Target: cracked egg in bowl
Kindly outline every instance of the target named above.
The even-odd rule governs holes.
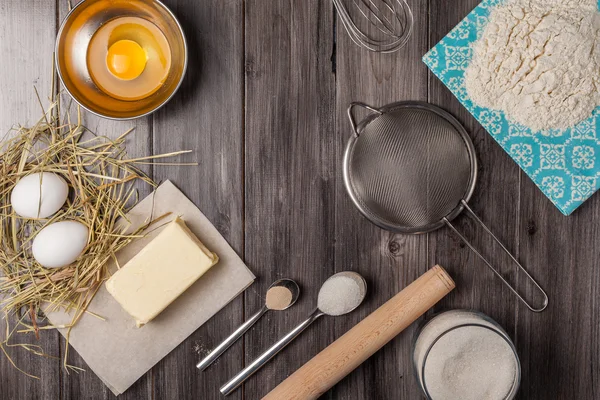
[[[130,119],[147,115],[164,105],[173,95],[181,84],[187,65],[187,50],[185,38],[181,27],[174,15],[160,1],[122,0],[84,0],[71,10],[61,25],[56,41],[56,61],[58,73],[66,90],[78,104],[93,113],[110,119]]]

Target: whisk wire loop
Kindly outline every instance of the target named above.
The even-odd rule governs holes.
[[[413,16],[406,0],[332,0],[343,26],[354,43],[361,47],[375,52],[388,53],[396,51],[406,44],[412,32]],[[349,3],[350,8],[346,6],[345,1]]]

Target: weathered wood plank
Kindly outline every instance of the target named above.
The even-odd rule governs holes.
[[[43,102],[51,95],[52,51],[54,46],[56,11],[54,2],[42,0],[30,0],[19,2],[1,2],[0,9],[0,50],[4,60],[0,80],[0,130],[3,136],[14,124],[33,125],[41,116],[43,111],[37,100],[33,86],[37,87]],[[7,348],[8,353],[17,366],[31,374],[38,376],[40,380],[30,378],[15,369],[4,354],[0,352],[0,398],[10,400],[59,398],[61,373],[59,361],[34,355],[21,348]],[[15,334],[10,343],[27,343],[40,345],[47,354],[59,356],[58,332],[41,332],[39,341],[32,335]],[[0,338],[5,339],[6,323],[3,314],[0,318]],[[15,320],[10,315],[11,327]]]
[[[528,178],[523,176],[521,184],[521,222],[519,229],[522,259],[528,264],[533,273],[546,286],[550,300],[548,310],[541,314],[519,312],[517,322],[517,346],[520,351],[523,382],[520,394],[521,399],[594,399],[600,397],[600,390],[597,383],[600,375],[600,329],[600,309],[598,299],[600,283],[599,256],[600,231],[597,222],[600,218],[600,196],[596,194],[569,217],[563,216]]]
[[[458,288],[436,310],[459,307],[479,309],[493,317],[514,337],[522,361],[523,381],[519,399],[599,398],[597,382],[600,345],[597,260],[600,231],[592,222],[600,217],[600,201],[596,195],[570,217],[563,217],[448,91],[422,64],[419,58],[467,14],[479,0],[454,2],[411,0],[416,29],[406,49],[390,55],[373,54],[356,48],[338,22],[334,33],[334,13],[330,1],[237,0],[233,2],[172,0],[166,2],[183,22],[189,41],[191,61],[185,84],[170,104],[152,117],[122,124],[86,115],[85,122],[94,131],[113,137],[133,125],[137,130],[127,146],[132,156],[189,148],[196,151],[183,161],[199,160],[200,167],[158,167],[148,170],[157,180],[172,179],[209,217],[260,278],[257,284],[200,329],[120,398],[192,398],[217,399],[219,386],[312,311],[320,284],[335,271],[357,270],[369,280],[370,294],[365,305],[347,317],[322,319],[268,365],[231,398],[258,398],[433,264],[440,263],[456,278]],[[346,195],[341,178],[341,159],[350,131],[345,112],[349,101],[362,101],[379,105],[406,99],[429,100],[454,114],[466,127],[474,141],[480,164],[478,183],[471,206],[550,292],[550,308],[541,315],[529,313],[447,228],[421,237],[394,235],[375,228],[356,212]],[[16,62],[6,65],[0,80],[0,129],[6,130],[14,123],[34,122],[40,114],[34,92],[23,89],[35,84],[44,96],[50,88],[51,55],[58,16],[53,2],[29,0],[0,4],[0,50]],[[412,375],[409,346],[414,327],[388,345],[323,397],[334,399],[412,399],[420,396]],[[0,355],[0,399],[114,398],[92,372],[67,375],[61,370],[59,361],[42,359],[13,349],[15,361],[26,370],[43,376],[40,382],[23,377]],[[259,307],[269,283],[285,275],[298,280],[304,292],[298,305],[284,313],[270,313],[208,371],[200,374],[194,367],[196,361]],[[457,218],[457,226],[512,279],[516,279],[512,264],[467,216]],[[48,353],[61,356],[58,333],[46,333],[40,342]],[[66,14],[66,0],[57,0],[59,20]],[[85,366],[75,352],[71,352],[70,363]]]
[[[318,291],[322,283],[334,270],[335,163],[334,96],[335,75],[332,71],[331,57],[333,50],[333,7],[330,1],[247,0],[246,5],[246,221],[246,260],[259,276],[259,280],[246,295],[246,315],[252,313],[261,307],[266,289],[276,279],[287,277],[297,280],[303,290],[298,304],[286,311],[269,313],[246,337],[246,362],[250,362],[314,310]],[[301,365],[332,341],[334,322],[332,318],[322,318],[305,332],[245,384],[245,399],[260,398]]]
[[[336,147],[336,235],[335,270],[355,269],[368,279],[370,295],[365,304],[346,318],[335,319],[335,337],[341,335],[415,279],[429,267],[427,256],[427,236],[397,235],[377,228],[360,215],[349,199],[341,179],[342,159],[346,144],[352,133],[346,113],[347,106],[353,101],[360,101],[377,107],[403,100],[427,100],[427,68],[419,59],[427,51],[428,39],[428,2],[415,0],[408,2],[414,14],[414,30],[407,46],[394,53],[388,54],[373,53],[359,48],[352,42],[338,19],[336,50],[337,67],[336,80],[336,126],[334,139]],[[414,325],[368,360],[347,378],[331,390],[329,397],[334,399],[343,398],[413,399],[420,396],[413,378],[411,359],[411,342],[414,331]]]
[[[474,194],[469,203],[471,207],[509,249],[518,255],[518,243],[517,228],[520,222],[517,204],[519,200],[519,168],[438,79],[430,73],[429,101],[451,112],[465,126],[474,143],[478,159],[478,179]],[[487,268],[485,264],[448,229],[444,228],[430,234],[429,247],[430,263],[440,263],[447,268],[456,281],[457,289],[435,309],[439,310],[449,308],[472,308],[486,313],[497,321],[513,336],[515,331],[515,311],[526,312],[524,307],[516,301],[515,297]],[[471,219],[464,213],[455,220],[456,226],[510,281],[516,282],[515,269],[510,260],[485,232]],[[450,8],[446,2],[439,0],[430,0],[430,48],[434,45],[456,25],[478,4],[480,0],[467,0],[456,3]]]
[[[463,247],[456,259],[459,288],[442,306],[474,308],[484,311],[504,326],[515,341],[522,363],[522,384],[518,398],[529,399],[566,398],[594,398],[594,385],[590,383],[597,374],[595,363],[599,349],[594,344],[597,340],[598,311],[596,303],[587,301],[598,283],[598,274],[591,270],[595,263],[593,243],[597,243],[599,233],[583,223],[598,215],[598,206],[593,206],[586,216],[571,224],[554,207],[492,139],[432,76],[431,99],[439,104],[453,104],[452,109],[471,132],[478,152],[480,167],[479,183],[471,203],[475,209],[509,247],[517,254],[524,265],[548,291],[551,299],[549,309],[540,315],[531,313],[523,306],[486,270],[484,265]],[[432,30],[432,45],[476,5],[477,1],[466,2],[449,10],[444,3],[432,0],[432,28],[437,27],[441,31]],[[523,277],[515,277],[513,265],[488,238],[482,239],[473,222],[466,219],[462,229],[472,230],[470,235],[478,247],[506,272],[512,270],[508,275],[512,279],[518,279],[519,287],[532,296],[531,287],[527,285]],[[436,252],[449,251],[449,245],[440,246],[442,238],[436,233],[431,246]],[[583,242],[574,226],[589,231]],[[574,283],[571,267],[576,265],[581,272]],[[569,314],[569,323],[559,316]]]
[[[152,153],[152,144],[150,119],[146,117],[130,121],[115,121],[98,117],[82,109],[82,122],[90,130],[99,135],[116,138],[129,129],[134,127],[134,131],[129,137],[126,143],[127,153],[133,157],[140,157]],[[92,371],[88,369],[85,363],[72,347],[69,351],[69,363],[86,369],[86,372],[77,374],[63,374],[62,387],[63,399],[78,399],[82,398],[93,399],[112,399],[116,398],[112,393]],[[123,395],[119,396],[119,399],[131,399],[150,398],[152,391],[152,374],[148,373]],[[59,14],[58,18],[59,24],[63,21],[69,9],[69,0],[57,0]],[[72,113],[76,113],[77,105],[65,92],[62,97],[64,106],[71,104]],[[141,199],[151,192],[151,188],[144,184],[138,184],[138,190]],[[61,337],[61,358],[64,353],[65,340]],[[143,170],[150,175],[152,171],[150,167],[144,167]],[[70,3],[74,6],[81,1],[73,0]]]
[[[198,167],[154,167],[154,178],[159,181],[170,179],[200,208],[239,254],[243,256],[243,98],[243,2],[239,0],[226,2],[211,0],[199,2],[187,0],[170,0],[164,2],[176,15],[182,24],[188,41],[189,53],[189,65],[183,85],[171,102],[153,116],[153,153],[162,153],[182,149],[191,149],[195,152],[181,161],[199,161]],[[241,295],[154,367],[154,399],[194,398],[199,399],[216,399],[220,397],[219,388],[221,383],[243,367],[243,342],[238,342],[212,366],[206,372],[199,372],[195,367],[196,363],[243,321],[243,299]],[[236,393],[231,399],[241,399],[241,393]]]

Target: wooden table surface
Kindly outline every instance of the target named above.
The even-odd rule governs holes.
[[[185,341],[119,398],[124,399],[219,399],[218,387],[313,310],[319,285],[334,272],[351,269],[365,275],[371,290],[366,303],[347,317],[321,319],[229,398],[233,400],[257,399],[435,263],[444,265],[457,282],[457,289],[435,309],[474,308],[498,320],[514,340],[522,363],[522,384],[518,399],[600,399],[600,315],[599,286],[600,196],[594,196],[570,217],[564,217],[422,63],[420,57],[475,7],[479,0],[409,0],[415,16],[415,29],[407,46],[397,53],[382,55],[359,49],[350,41],[328,0],[165,0],[181,21],[189,42],[190,61],[185,83],[168,105],[151,116],[131,122],[113,122],[87,115],[84,122],[98,133],[116,136],[133,125],[137,131],[127,145],[132,156],[193,148],[194,153],[181,161],[199,161],[199,167],[155,167],[147,170],[156,181],[171,179],[196,203],[258,276],[257,282]],[[341,174],[342,152],[351,132],[345,110],[352,100],[377,105],[408,99],[433,102],[452,113],[465,125],[475,144],[480,161],[478,186],[470,204],[549,292],[550,306],[540,315],[528,311],[447,228],[421,236],[394,235],[372,226],[356,212],[344,190]],[[44,94],[50,90],[52,54],[57,29],[68,9],[67,0],[11,0],[0,3],[0,54],[4,55],[0,77],[0,128],[7,131],[13,124],[34,122],[41,113],[32,86]],[[108,399],[114,397],[92,372],[66,374],[59,360],[45,359],[14,349],[9,352],[19,367],[41,376],[40,381],[24,377],[0,354],[0,399]],[[410,362],[413,325],[325,395],[325,399],[421,399]],[[287,312],[269,314],[207,372],[197,372],[195,362],[261,306],[261,297],[271,282],[285,276],[299,281],[303,292],[300,302]],[[458,227],[518,285],[530,292],[507,258],[467,216],[457,219]],[[64,341],[57,332],[44,332],[40,343],[49,354],[64,356]],[[76,352],[69,352],[70,364],[86,367]]]

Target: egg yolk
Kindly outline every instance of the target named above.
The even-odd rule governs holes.
[[[107,65],[110,72],[116,77],[125,80],[131,80],[136,78],[141,75],[145,68],[147,60],[147,56],[145,51],[137,42],[130,40],[119,40],[109,47],[107,57]]]

